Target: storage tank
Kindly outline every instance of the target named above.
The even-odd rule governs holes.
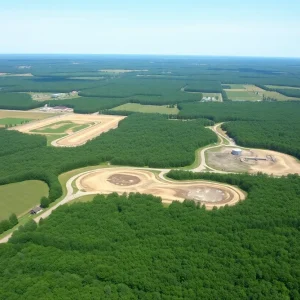
[[[232,149],[231,153],[232,155],[236,155],[237,156],[242,154],[242,150],[238,148],[234,148],[236,149]]]

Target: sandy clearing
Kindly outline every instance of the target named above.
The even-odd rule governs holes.
[[[253,174],[260,172],[270,175],[279,176],[284,176],[290,174],[300,174],[300,162],[295,158],[289,155],[271,150],[257,149],[250,149],[237,146],[234,147],[223,144],[221,147],[220,145],[207,149],[206,165],[213,170],[217,172],[246,172]],[[242,149],[242,156],[235,156],[231,154],[232,149],[237,148]],[[267,160],[244,160],[248,157],[254,158],[258,157]],[[274,160],[266,158],[271,156]]]
[[[259,157],[266,157],[268,154],[274,157],[276,161],[275,162],[269,161],[259,161],[255,164],[251,164],[249,172],[252,173],[262,172],[271,175],[279,176],[291,174],[300,174],[300,162],[295,158],[289,155],[274,151],[269,150],[257,149],[252,149],[253,153]]]
[[[149,194],[161,197],[164,203],[170,203],[173,201],[178,201],[183,202],[186,198],[205,205],[208,209],[212,209],[214,206],[219,207],[226,205],[234,205],[238,202],[245,199],[245,194],[239,189],[235,187],[223,184],[204,181],[183,181],[179,182],[166,180],[156,176],[149,170],[125,168],[107,168],[96,170],[80,176],[76,180],[76,186],[81,192],[88,193],[96,193],[108,194],[114,192],[120,194],[134,192]],[[115,180],[116,177],[120,180]]]
[[[117,129],[119,122],[125,118],[124,116],[104,115],[85,115],[77,114],[69,113],[71,114],[58,115],[54,117],[18,126],[12,128],[12,130],[17,130],[24,133],[39,134],[42,133],[31,132],[34,130],[57,125],[61,122],[68,121],[80,124],[88,124],[93,123],[95,124],[74,133],[69,132],[69,135],[61,138],[52,142],[52,145],[58,147],[74,147],[79,146],[84,144],[88,141],[111,129]]]
[[[0,118],[12,118],[31,119],[45,119],[57,115],[53,113],[45,113],[33,111],[23,111],[5,110],[0,110]]]
[[[52,145],[59,147],[74,147],[82,145],[86,143],[87,141],[92,139],[112,129],[116,129],[118,126],[119,122],[125,118],[125,117],[118,116],[103,118],[103,115],[100,123],[76,132],[68,136],[53,142]]]

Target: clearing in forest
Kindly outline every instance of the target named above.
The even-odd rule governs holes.
[[[48,191],[49,189],[47,184],[41,181],[30,180],[28,181],[24,181],[22,182],[9,184],[0,186],[0,221],[9,217],[13,213],[19,216],[26,213],[33,207],[40,203],[40,198],[44,196],[48,196]]]
[[[0,77],[32,77],[34,76],[30,73],[23,73],[19,74],[11,73],[0,73]]]
[[[93,125],[93,123],[87,123],[83,121],[72,122],[70,121],[63,121],[55,123],[30,131],[33,132],[43,134],[71,134],[78,131],[86,128]]]
[[[32,100],[41,102],[46,101],[65,100],[77,98],[81,97],[79,96],[77,91],[72,91],[74,92],[66,93],[42,93],[30,92],[26,94],[29,94],[31,96]]]
[[[242,148],[242,155],[234,155],[231,153],[234,148],[230,147],[220,147],[213,149],[207,151],[206,156],[207,165],[216,170],[230,172],[244,172],[253,173],[262,172],[270,175],[281,176],[291,174],[300,174],[300,164],[297,159],[289,155],[270,150],[254,149],[246,149]]]
[[[254,85],[250,85],[244,84],[246,85],[236,84],[226,84],[225,86],[229,86],[232,88],[228,89],[223,89],[225,90],[228,97],[230,99],[234,101],[261,101],[265,98],[269,98],[274,99],[280,101],[296,100],[296,98],[288,97],[277,92],[269,91],[263,89]],[[280,88],[284,88],[286,87],[282,87]]]
[[[270,85],[266,85],[266,87],[273,89],[293,89],[300,90],[300,87],[285,86]]]
[[[102,115],[92,115],[70,114],[69,114],[55,116],[55,117],[15,127],[13,129],[25,133],[46,134],[68,134],[56,140],[52,141],[51,145],[58,147],[74,147],[79,146],[107,131],[118,128],[118,122],[125,118],[124,116]]]
[[[3,127],[9,126],[13,126],[21,124],[30,122],[33,119],[16,118],[0,118],[0,128]]]
[[[28,111],[10,110],[0,110],[0,119],[8,118],[25,119],[29,119],[36,120],[45,119],[55,115],[57,114],[50,113],[46,113],[35,111]]]
[[[178,201],[182,202],[186,199],[205,204],[208,209],[212,209],[214,206],[219,207],[227,205],[234,205],[238,202],[245,199],[244,193],[239,189],[235,187],[219,183],[199,181],[179,182],[166,180],[155,175],[152,171],[123,167],[125,168],[109,168],[99,169],[83,175],[79,176],[76,182],[77,188],[81,191],[91,193],[99,193],[108,194],[114,192],[120,194],[134,192],[149,194],[161,197],[164,203],[170,203],[174,201]]]
[[[162,106],[154,105],[145,105],[134,103],[127,103],[114,108],[111,110],[118,111],[128,111],[146,113],[151,113],[170,114],[178,114],[179,110],[178,109],[174,104],[172,108],[172,105],[166,105]]]

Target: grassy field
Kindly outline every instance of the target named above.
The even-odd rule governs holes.
[[[51,146],[52,141],[56,140],[65,136],[68,136],[65,134],[58,135],[56,134],[54,135],[46,135],[47,141],[47,146]]]
[[[27,181],[0,186],[0,220],[7,219],[12,212],[19,216],[27,212],[33,207],[39,203],[41,196],[48,196],[48,188],[47,184],[41,181]]]
[[[258,87],[254,85],[242,85],[230,84],[232,90],[228,89],[226,89],[226,91],[228,98],[234,101],[254,101],[261,100],[264,98],[262,97],[277,99],[275,100],[282,101],[295,100],[295,98],[288,97],[277,92],[269,91],[267,91]]]
[[[22,124],[22,123],[31,121],[31,119],[17,118],[0,118],[0,125],[15,125]]]
[[[170,114],[178,114],[179,110],[176,108],[178,107],[170,108],[166,106],[147,105],[143,105],[134,103],[126,103],[128,104],[121,105],[112,109],[112,110],[119,111],[128,111],[146,113],[151,113]]]
[[[288,97],[277,92],[269,91],[267,91],[258,87],[254,85],[245,85],[246,90],[253,93],[258,93],[258,94],[266,97],[273,98],[279,101],[284,101],[295,100],[295,98],[289,97]]]
[[[300,88],[298,87],[284,86],[269,85],[266,85],[266,87],[274,89],[295,89],[300,90]]]
[[[69,202],[68,205],[80,202],[88,202],[93,200],[96,195],[96,194],[92,195],[88,195],[80,197]]]
[[[56,115],[57,114],[50,113],[46,113],[30,111],[22,111],[4,110],[0,110],[0,119],[7,118],[26,119],[36,120],[48,118]]]
[[[38,129],[32,130],[32,132],[50,134],[63,134],[68,130],[72,129],[73,132],[75,132],[83,129],[88,127],[90,125],[88,124],[78,124],[71,122],[62,122],[64,121],[56,123],[55,123],[45,127]]]
[[[233,100],[234,101],[253,101],[262,100],[262,95],[258,95],[252,92],[244,91],[233,91],[227,90],[226,92],[229,99]]]

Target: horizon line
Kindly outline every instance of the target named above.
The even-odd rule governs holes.
[[[40,56],[44,55],[53,56],[76,56],[74,55],[83,56],[149,56],[147,57],[152,56],[156,57],[160,56],[167,57],[194,57],[217,58],[253,58],[276,59],[300,59],[300,56],[268,56],[246,55],[217,55],[195,54],[149,54],[133,53],[127,54],[129,53],[0,53],[0,56],[18,56],[16,55],[25,56],[30,56],[35,55]]]

